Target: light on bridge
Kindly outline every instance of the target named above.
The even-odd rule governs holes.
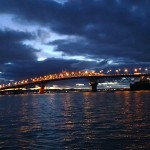
[[[126,74],[128,71],[128,69],[123,70],[125,71]]]
[[[98,71],[101,73],[103,73],[103,70]]]
[[[134,70],[134,72],[137,72],[138,71],[136,67]]]
[[[148,73],[148,69],[146,68],[145,67],[145,72]]]
[[[16,81],[12,82],[11,82],[5,85],[0,85],[0,88],[6,88],[6,87],[10,88],[12,86],[16,86],[24,84],[28,84],[28,80],[32,85],[33,82],[33,84],[37,82],[48,80],[53,80],[66,78],[67,79],[74,77],[79,78],[85,76],[85,78],[89,76],[104,76],[108,77],[115,76],[115,74],[111,74],[116,72],[116,77],[120,75],[126,76],[129,75],[133,75],[148,74],[149,70],[149,68],[141,68],[137,67],[139,68],[134,68],[131,70],[130,68],[130,70],[126,68],[127,69],[117,69],[117,68],[114,70],[111,69],[107,70],[101,70],[98,72],[93,71],[89,71],[85,70],[85,71],[67,72],[63,72],[58,74],[51,74],[44,76],[36,77],[29,79],[30,80],[26,79],[21,81],[14,82]],[[124,71],[124,75],[123,73]],[[131,73],[133,74],[130,74]]]

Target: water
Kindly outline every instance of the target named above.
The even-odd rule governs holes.
[[[125,91],[123,92],[101,92],[93,93],[89,92],[79,93],[54,93],[43,95],[34,95],[0,96],[0,149],[12,149],[16,150],[20,149],[43,150],[84,150],[131,150],[150,149],[150,98],[150,91],[136,92]]]

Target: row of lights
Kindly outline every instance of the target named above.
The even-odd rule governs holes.
[[[38,77],[32,78],[30,79],[30,83],[34,82],[46,80],[51,79],[59,79],[63,78],[77,76],[75,77],[80,76],[86,76],[88,74],[89,76],[94,75],[102,75],[103,73],[103,76],[105,71],[104,70],[100,70],[99,73],[97,73],[94,71],[86,71],[70,72],[63,72],[59,74],[55,74],[49,75],[42,77],[36,78]],[[2,84],[4,85],[0,85],[0,88],[12,86],[20,85],[29,83],[29,82],[28,78],[27,80],[17,81],[19,82],[10,83],[6,85]],[[134,73],[141,73],[139,72],[144,70],[147,74],[148,72],[148,68],[134,68]],[[123,69],[125,70],[117,69],[115,71],[117,74],[121,72],[123,72],[128,73],[129,71],[129,69]],[[114,71],[110,69],[109,71],[108,69],[106,73],[109,74]]]
[[[132,71],[128,69],[116,69],[114,72],[118,73],[123,72],[128,73],[130,71],[136,73],[141,73],[139,72],[143,71],[147,73],[148,73],[148,68],[143,68],[145,69],[141,68],[134,68]],[[107,74],[113,72],[113,70],[111,69],[106,71]],[[104,70],[100,70],[100,73],[106,72]]]
[[[59,74],[53,74],[41,77],[37,77],[29,79],[31,80],[26,79],[28,80],[24,80],[16,82],[8,83],[9,84],[5,85],[6,84],[0,85],[0,89],[1,88],[7,87],[20,85],[25,84],[36,82],[45,80],[54,79],[58,79],[71,77],[75,76],[78,77],[76,76],[81,76],[81,74],[86,76],[88,72],[89,75],[94,75],[94,74],[96,75],[95,71],[90,72],[84,71],[86,72],[82,71],[78,71],[80,72],[63,72]]]
[[[37,77],[31,79],[33,83],[34,82],[45,80],[54,79],[59,79],[71,77],[74,77],[87,76],[87,74],[90,76],[95,75],[95,76],[99,74],[100,73],[96,73],[95,71],[90,72],[92,71],[88,72],[90,71],[80,71],[76,72],[63,72],[59,74],[55,74],[49,75],[42,77],[37,78]]]

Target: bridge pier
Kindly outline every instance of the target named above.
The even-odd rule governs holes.
[[[41,86],[39,90],[39,94],[44,94],[45,92],[45,86]]]
[[[97,92],[97,88],[98,82],[96,81],[92,82],[90,82],[90,86],[92,87],[92,92]]]

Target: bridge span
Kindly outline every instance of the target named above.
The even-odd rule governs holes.
[[[87,79],[91,87],[93,92],[96,92],[97,90],[97,86],[99,82],[106,81],[110,79],[113,79],[119,81],[123,79],[124,78],[139,78],[150,77],[150,74],[148,73],[139,73],[127,74],[129,73],[121,74],[118,73],[114,74],[105,74],[98,72],[99,73],[92,71],[79,71],[75,72],[61,72],[61,73],[45,75],[46,76],[35,77],[33,78],[20,81],[10,82],[12,83],[4,84],[0,85],[0,91],[5,91],[11,89],[27,88],[34,87],[38,85],[40,87],[39,91],[40,93],[44,93],[44,87],[50,82],[54,81],[67,80],[74,79],[78,79],[82,78]]]

